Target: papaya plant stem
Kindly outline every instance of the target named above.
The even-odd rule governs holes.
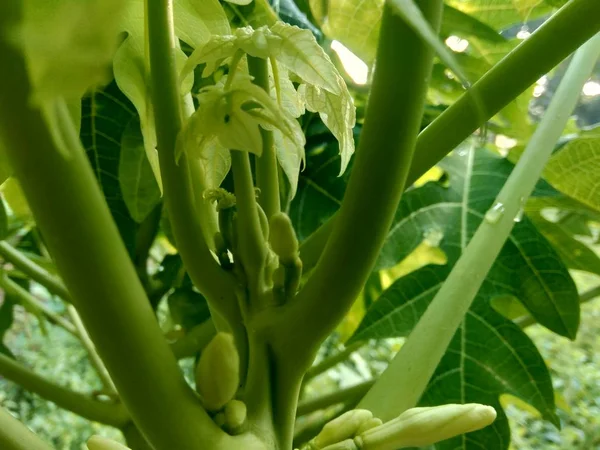
[[[525,199],[531,194],[579,98],[581,90],[591,73],[600,54],[600,32],[577,51],[546,112],[520,159],[498,195],[494,204],[488,212],[446,280],[390,365],[360,403],[360,407],[368,409],[384,421],[390,420],[410,408],[416,406],[435,370],[511,231]]]
[[[4,69],[0,73],[0,131],[11,166],[20,183],[35,220],[45,238],[47,246],[67,287],[87,329],[110,373],[122,399],[133,419],[157,450],[170,449],[175,441],[182,450],[197,448],[197,443],[212,439],[219,430],[200,405],[196,395],[187,384],[172,353],[163,336],[107,205],[72,123],[62,131],[71,135],[63,140],[73,147],[59,149],[40,111],[30,100],[32,94],[24,60],[17,47],[6,40],[0,40],[0,60]],[[20,1],[0,2],[0,29],[10,29],[18,23],[22,6]],[[152,2],[151,9],[160,8],[161,2]],[[67,125],[69,116],[60,119]]]
[[[130,420],[127,410],[121,403],[109,403],[94,400],[87,396],[70,390],[49,381],[36,374],[6,355],[0,353],[0,375],[29,391],[41,397],[54,403],[58,406],[81,416],[89,420],[98,422],[117,427],[121,427]]]
[[[49,321],[59,326],[68,332],[78,337],[77,331],[74,325],[59,314],[52,310],[45,304],[34,296],[28,291],[12,280],[5,274],[0,274],[0,287],[8,294],[13,295],[19,299],[22,303],[25,306],[39,311],[46,316]]]
[[[215,326],[213,320],[210,319],[196,326],[187,332],[186,335],[171,344],[171,348],[177,359],[196,356],[195,355],[199,352],[210,342],[216,333]]]
[[[60,297],[67,302],[71,302],[69,292],[60,279],[46,271],[46,270],[28,258],[21,252],[5,241],[0,241],[0,256],[12,264],[18,269],[35,281],[46,288],[49,292]]]
[[[7,450],[53,450],[53,447],[43,441],[23,424],[20,422],[9,413],[4,408],[0,407],[0,448]]]
[[[278,340],[290,346],[286,351],[313,358],[318,346],[340,321],[360,292],[372,269],[391,223],[405,185],[424,108],[425,97],[433,63],[433,51],[411,28],[386,5],[383,12],[374,78],[367,106],[366,116],[354,165],[340,210],[324,252],[313,273],[295,299],[287,305],[278,329],[287,338]],[[435,30],[439,29],[443,5],[442,0],[428,0],[417,3]]]
[[[76,330],[79,339],[86,350],[91,363],[95,369],[105,388],[110,392],[116,394],[117,390],[102,360],[98,354],[94,345],[77,311],[73,305],[66,305],[67,312]]]
[[[406,183],[409,186],[484,123],[564,59],[582,44],[600,30],[600,23],[589,18],[600,16],[600,2],[585,0],[571,0],[549,19],[528,38],[507,55],[470,88],[473,93],[478,96],[478,104],[474,102],[470,92],[466,93],[438,117],[425,129],[419,135],[414,156]],[[301,244],[300,252],[305,270],[309,270],[317,264],[333,227],[332,223],[339,214],[335,214]]]
[[[261,156],[256,158],[256,180],[259,191],[259,203],[269,219],[274,214],[280,211],[280,203],[279,184],[278,165],[275,150],[272,131],[267,130],[260,128],[261,135],[263,143]],[[254,77],[253,83],[263,88],[266,92],[270,94],[268,63],[265,59],[254,57],[247,55],[250,75]]]
[[[233,278],[221,268],[209,249],[202,230],[202,222],[196,206],[199,200],[195,197],[203,193],[194,191],[194,184],[191,176],[193,164],[184,153],[176,163],[175,150],[177,136],[182,126],[183,116],[182,101],[178,86],[175,58],[176,45],[174,36],[171,0],[147,1],[151,79],[151,87],[157,135],[158,151],[164,194],[164,200],[179,253],[192,280],[214,309],[232,323],[240,320],[233,288],[234,282]]]
[[[266,252],[266,245],[260,221],[249,156],[247,152],[232,150],[231,156],[237,211],[237,229],[240,255],[249,283],[258,282],[258,278],[264,267]]]

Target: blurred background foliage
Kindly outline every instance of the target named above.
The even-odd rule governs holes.
[[[155,191],[145,217],[137,219],[127,199],[139,193],[127,191],[129,187],[118,143],[128,129],[129,137],[140,139],[139,123],[127,98],[112,84],[82,101],[83,112],[90,112],[92,98],[100,115],[83,114],[82,138],[123,238],[150,296],[167,339],[174,341],[208,318],[208,310],[203,299],[193,288],[181,266]],[[512,449],[586,450],[600,448],[600,297],[583,304],[578,338],[571,341],[535,324],[524,329],[539,350],[551,372],[561,430],[540,419],[540,413],[516,397],[502,397],[511,424]],[[567,0],[447,0],[442,36],[472,83],[537,28]],[[359,140],[370,74],[367,63],[372,63],[377,37],[377,22],[383,0],[364,2],[341,0],[275,0],[270,3],[283,20],[311,30],[341,70],[355,98],[358,120],[354,136]],[[14,297],[0,294],[0,351],[9,354],[37,374],[78,392],[94,393],[102,386],[80,342],[61,328],[50,325],[39,311],[24,308]],[[600,212],[569,200],[562,202],[541,199],[527,206],[526,213],[570,269],[580,293],[600,285]],[[301,174],[297,196],[286,205],[301,240],[306,238],[339,207],[349,172],[338,179],[337,143],[316,114],[308,114],[301,120],[307,136],[307,166]],[[88,421],[59,408],[0,376],[0,404],[58,449],[81,450],[90,435],[99,434],[123,441],[120,431]],[[525,92],[489,122],[486,130],[478,135],[479,142],[488,149],[515,162],[544,111],[566,68],[566,60]],[[300,408],[311,409],[313,400],[340,390],[359,388],[380,373],[402,345],[402,337],[355,344],[349,359],[310,379],[304,387]],[[398,264],[374,274],[337,332],[323,346],[315,366],[344,350],[343,343],[353,335],[376,297],[396,280],[427,265],[445,265],[448,257],[439,247],[441,237],[429,236]],[[0,188],[7,207],[10,242],[49,271],[53,269],[17,183],[10,177]],[[560,145],[579,145],[578,137],[591,135],[600,147],[595,128],[600,122],[600,65],[585,87],[578,109]],[[451,71],[438,61],[435,66],[423,123],[423,128],[465,92],[463,87]],[[303,415],[298,422],[298,434],[306,436],[338,410],[354,406],[352,395],[346,403]],[[17,275],[15,279],[57,314],[65,314],[64,303],[53,297],[40,286]],[[414,185],[419,188],[429,181],[445,183],[447,175],[440,166],[431,170]],[[225,3],[233,21],[254,14],[253,6],[235,8]],[[93,129],[110,137],[101,149],[90,136]],[[512,319],[522,312],[520,304],[512,303],[502,311]],[[190,381],[194,362],[194,357],[181,360],[182,369]],[[151,249],[145,239],[160,222],[160,232]],[[103,115],[120,118],[116,121],[102,121]],[[356,13],[348,21],[348,9]]]

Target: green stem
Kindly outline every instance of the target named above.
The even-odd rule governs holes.
[[[28,291],[16,283],[4,274],[0,274],[0,287],[7,293],[13,295],[19,299],[23,304],[41,312],[49,319],[49,321],[61,327],[68,332],[76,336],[78,335],[75,326],[70,322],[52,310],[45,304],[36,298]]]
[[[363,287],[372,269],[391,223],[404,188],[423,112],[426,92],[433,62],[433,51],[406,23],[386,6],[383,13],[374,79],[368,103],[365,121],[354,165],[339,214],[323,254],[314,272],[300,292],[284,313],[278,329],[287,339],[278,339],[287,347],[286,352],[297,352],[298,362],[302,361],[301,355],[311,361],[321,342],[334,328],[347,311]],[[442,0],[427,0],[418,3],[435,30],[439,28],[443,4]]]
[[[229,274],[222,270],[210,251],[202,230],[202,222],[197,210],[198,196],[202,196],[202,192],[195,192],[193,179],[191,175],[194,165],[185,154],[181,156],[177,164],[175,160],[175,148],[177,136],[182,126],[182,104],[178,87],[175,60],[175,44],[170,0],[147,1],[150,53],[151,79],[160,166],[164,192],[164,201],[170,220],[177,247],[192,280],[214,309],[232,324],[241,320],[233,290],[234,280]]]
[[[7,450],[53,450],[53,447],[43,441],[23,424],[7,412],[4,408],[0,408],[0,448]]]
[[[47,271],[28,258],[21,252],[5,241],[0,241],[0,254],[4,259],[12,264],[30,278],[46,288],[49,292],[60,297],[64,300],[70,303],[70,295],[67,289],[64,285],[61,280],[47,272]]]
[[[0,374],[7,379],[12,381],[27,390],[41,397],[54,403],[60,407],[75,413],[89,420],[98,422],[117,427],[121,427],[130,420],[128,413],[121,403],[107,403],[94,400],[87,396],[70,390],[49,381],[34,373],[4,354],[0,354]]]
[[[237,232],[239,251],[240,258],[249,284],[251,300],[259,299],[264,289],[263,273],[265,265],[266,253],[266,243],[260,221],[258,207],[256,199],[249,156],[247,152],[232,150],[231,156],[237,211]]]
[[[406,182],[407,186],[411,184],[427,171],[484,123],[498,112],[597,32],[600,28],[598,22],[589,18],[600,16],[600,2],[585,0],[571,0],[517,47],[506,56],[471,87],[471,92],[466,93],[421,132],[417,141],[415,153]],[[309,270],[316,265],[319,259],[331,232],[336,214],[304,241],[300,250],[305,270]],[[471,94],[478,95],[478,104],[474,102]]]
[[[175,441],[182,450],[192,449],[221,432],[201,407],[196,395],[185,382],[175,358],[164,338],[99,187],[84,150],[80,145],[73,124],[64,130],[72,135],[63,142],[70,142],[73,148],[59,150],[40,112],[32,103],[25,63],[17,47],[6,40],[0,40],[0,58],[3,68],[0,72],[0,127],[7,155],[51,254],[88,331],[109,371],[122,399],[133,419],[157,450],[170,449]],[[0,3],[0,29],[9,29],[19,22],[21,3],[14,1]],[[162,11],[163,2],[153,2],[150,7]]]
[[[462,321],[486,276],[514,226],[514,219],[520,212],[523,202],[532,192],[579,98],[581,90],[591,73],[600,54],[600,34],[598,34],[576,53],[543,118],[532,137],[525,151],[498,195],[495,202],[442,286],[388,368],[360,403],[360,407],[368,409],[383,420],[390,420],[409,408],[416,406],[430,379]]]
[[[351,387],[339,390],[333,393],[329,394],[313,399],[302,402],[298,405],[297,414],[299,416],[305,415],[321,409],[327,408],[334,405],[345,402],[351,399],[359,398],[363,395],[374,385],[375,381],[374,380],[370,380]]]
[[[92,365],[95,369],[105,388],[116,395],[116,388],[102,360],[98,354],[94,345],[75,307],[71,305],[66,306],[67,311],[76,330],[77,335],[88,354],[88,356]]]
[[[275,150],[272,131],[266,130],[261,128],[260,130],[263,142],[262,155],[256,158],[256,174],[257,186],[260,190],[259,201],[268,218],[280,211],[279,179],[278,170],[278,165]],[[254,77],[253,83],[261,87],[270,95],[269,73],[267,60],[260,58],[247,56],[250,75]]]
[[[345,349],[326,359],[320,363],[310,368],[306,373],[304,379],[304,383],[311,379],[325,372],[331,368],[344,361],[348,359],[351,354],[352,354],[365,345],[365,342],[358,341],[346,347]]]
[[[595,299],[595,298],[600,297],[600,285],[581,294],[579,299],[579,303],[583,304]],[[537,323],[537,321],[534,317],[530,315],[526,315],[518,318],[515,321],[516,324],[522,328],[526,328]]]

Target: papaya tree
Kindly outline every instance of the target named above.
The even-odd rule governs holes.
[[[477,0],[279,1],[253,0],[4,0],[0,6],[0,136],[3,191],[1,238],[2,335],[11,327],[14,305],[20,304],[43,324],[59,327],[80,340],[103,387],[79,393],[38,375],[19,362],[18,348],[0,347],[0,375],[68,411],[121,430],[128,446],[95,435],[86,442],[89,449],[318,449],[377,450],[418,447],[507,449],[511,435],[499,397],[507,393],[533,406],[545,420],[559,426],[549,370],[522,328],[534,321],[566,338],[576,338],[581,303],[598,292],[579,295],[569,268],[599,274],[599,258],[575,236],[600,218],[598,190],[599,134],[593,129],[580,130],[571,118],[600,54],[600,4],[597,0],[498,1],[496,10]],[[311,380],[365,346],[388,348],[388,338],[406,338],[386,369],[353,387],[312,399],[304,395]],[[0,445],[12,450],[53,448],[4,410],[0,410]],[[529,115],[530,87],[558,65],[564,72],[552,99],[534,121]],[[340,40],[368,65],[367,83],[351,81],[329,43]],[[499,31],[533,18],[541,26],[514,39]],[[177,360],[192,357],[194,378],[186,378]],[[452,51],[453,39],[469,46]],[[164,330],[165,304],[171,330]],[[336,354],[323,349],[343,343]],[[415,264],[415,257],[438,255]],[[25,202],[31,215],[18,213]]]

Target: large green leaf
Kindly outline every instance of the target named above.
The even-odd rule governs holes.
[[[538,321],[559,334],[573,338],[578,328],[579,308],[577,291],[567,269],[553,248],[526,216],[522,217],[515,227],[436,371],[422,400],[423,406],[451,402],[463,403],[475,401],[492,405],[499,411],[499,417],[492,427],[436,445],[440,449],[508,448],[510,440],[508,424],[499,402],[499,395],[507,393],[522,399],[540,411],[547,420],[556,421],[551,381],[543,360],[528,337],[516,325],[493,309],[490,304],[492,299],[509,295],[517,298]],[[378,263],[378,268],[391,267],[408,255],[422,241],[436,236],[449,261],[445,266],[427,266],[397,280],[370,308],[352,340],[383,338],[408,335],[439,289],[483,218],[513,167],[511,163],[483,149],[476,150],[461,148],[441,163],[449,177],[449,186],[433,182],[407,192],[404,196]],[[542,181],[535,192],[539,195],[549,195],[554,191]]]
[[[122,134],[120,159],[118,176],[123,198],[131,216],[136,222],[141,223],[160,201],[161,195],[160,189],[153,173],[152,168],[146,156],[143,137],[141,132],[139,119],[136,117],[131,120]]]
[[[584,204],[600,212],[600,128],[581,134],[580,137],[569,142],[553,155],[548,163],[544,172],[544,176],[555,188]]]
[[[447,0],[448,4],[472,16],[496,29],[501,29],[514,24],[522,23],[525,21],[537,18],[552,11],[553,8],[542,0]]]
[[[127,126],[136,115],[136,111],[125,95],[120,92],[114,81],[102,90],[95,90],[83,99],[82,108],[81,139],[98,181],[123,240],[131,255],[134,251],[137,226],[136,222],[131,216],[124,201],[119,181],[119,166],[122,136]]]
[[[554,223],[543,218],[541,214],[531,212],[528,215],[537,228],[552,245],[558,253],[565,264],[571,269],[584,271],[600,275],[600,259],[596,253],[583,243],[576,239],[559,223]]]

